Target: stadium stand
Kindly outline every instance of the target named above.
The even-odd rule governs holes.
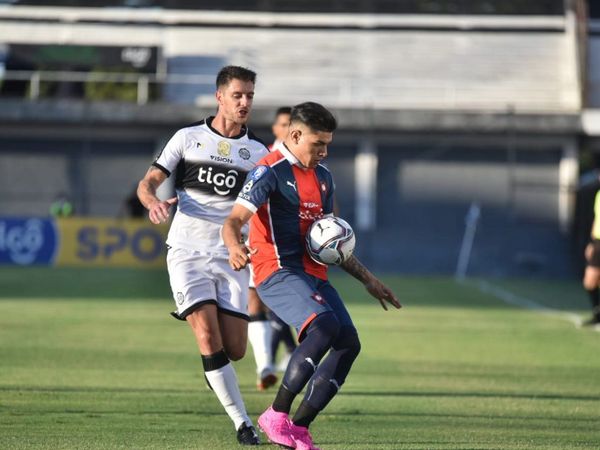
[[[486,11],[481,2],[436,2],[438,10],[403,10],[389,6],[406,2],[334,2],[335,12],[318,10],[322,2],[305,2],[305,14],[282,14],[269,7],[270,2],[244,2],[243,12],[176,10],[184,2],[160,2],[164,9],[155,8],[156,2],[114,2],[114,8],[49,7],[13,6],[0,9],[0,37],[6,66],[0,104],[0,157],[2,168],[20,164],[34,153],[53,160],[59,177],[73,193],[77,212],[96,215],[113,215],[130,187],[131,172],[142,173],[150,153],[158,151],[173,129],[212,112],[212,76],[219,66],[230,63],[251,66],[260,74],[252,125],[266,137],[274,107],[312,99],[334,108],[342,124],[329,163],[337,175],[341,213],[358,227],[361,257],[376,269],[452,273],[464,230],[464,217],[473,201],[481,205],[482,214],[470,268],[472,273],[570,275],[563,262],[569,258],[569,233],[573,212],[573,193],[576,186],[585,76],[576,10],[563,10],[562,1],[542,2],[492,2],[498,8]],[[130,66],[123,72],[123,61],[80,69],[40,71],[44,67],[12,67],[11,45],[72,47],[88,53],[109,47],[131,52],[141,49],[156,49],[156,67],[144,72]],[[11,176],[0,180],[0,188],[13,193],[0,199],[2,210],[14,214],[32,214],[65,186],[50,182],[48,192],[34,199],[37,189],[27,191]],[[89,88],[109,82],[122,84],[122,100],[94,98],[102,90]],[[76,97],[62,98],[52,83],[79,84]],[[22,83],[18,98],[7,98],[11,79]],[[104,179],[102,167],[110,171],[110,189],[100,189]],[[372,14],[375,3],[383,10],[392,14]],[[27,170],[35,172],[44,164],[40,161]],[[299,2],[288,1],[285,6],[291,11]]]

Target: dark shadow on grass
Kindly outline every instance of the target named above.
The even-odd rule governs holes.
[[[151,299],[162,298],[171,299],[172,295],[169,286],[167,270],[157,269],[101,268],[85,268],[1,267],[0,272],[0,298],[18,298],[22,299],[31,298],[54,299],[95,298],[110,299],[114,298]]]
[[[590,396],[568,394],[536,393],[511,393],[489,392],[423,392],[401,391],[342,391],[339,395],[353,397],[429,397],[434,398],[438,397],[451,398],[490,398],[540,400],[598,401],[600,401],[600,395],[588,395]],[[129,393],[184,394],[189,394],[190,390],[182,389],[148,388],[133,388],[125,387],[121,388],[97,387],[64,387],[6,386],[0,386],[0,391],[11,391],[16,392],[20,391],[33,392],[64,392],[83,393],[87,392],[94,393],[100,392],[121,393]],[[244,389],[243,395],[264,395],[264,393],[257,392],[253,390],[245,391]]]
[[[460,414],[454,413],[450,414],[438,413],[422,413],[390,412],[386,411],[380,412],[366,412],[355,410],[357,411],[320,413],[325,416],[345,416],[349,417],[356,416],[393,417],[451,418],[470,419],[501,420],[538,420],[564,422],[574,422],[576,423],[589,421],[595,423],[598,419],[595,417],[586,418],[578,417],[573,417],[567,418],[562,416],[558,417],[538,416],[525,415],[521,416],[509,415],[496,415],[487,413],[479,414]]]
[[[565,394],[552,394],[544,393],[540,394],[526,393],[505,393],[483,392],[421,392],[399,391],[352,391],[340,393],[342,395],[352,396],[393,397],[465,397],[488,398],[503,398],[552,400],[596,401],[600,400],[600,396],[596,395],[589,396]]]
[[[319,416],[342,417],[360,417],[391,418],[415,418],[464,419],[505,420],[548,421],[581,423],[584,422],[591,422],[595,423],[597,419],[593,417],[588,418],[576,417],[567,418],[563,417],[557,417],[522,415],[523,416],[509,415],[475,414],[467,414],[417,413],[397,412],[381,411],[383,412],[364,411],[353,411],[351,412],[323,412]],[[36,411],[35,414],[81,414],[91,418],[98,418],[104,415],[126,414],[147,416],[158,415],[175,415],[188,416],[217,417],[222,416],[222,411],[217,411],[213,412],[198,410],[171,410],[165,409],[133,411],[129,410],[105,410],[57,409],[49,409],[42,411]],[[11,411],[9,415],[19,416],[26,415],[27,413]],[[258,415],[264,411],[255,411],[249,410],[250,415]]]

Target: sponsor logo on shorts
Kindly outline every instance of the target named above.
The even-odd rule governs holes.
[[[311,295],[311,297],[312,299],[321,305],[325,305],[326,303],[323,297],[317,292],[316,292]]]
[[[182,305],[184,302],[184,294],[181,292],[177,292],[176,296],[176,300],[179,305]]]

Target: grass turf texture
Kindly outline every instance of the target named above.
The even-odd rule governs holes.
[[[384,312],[375,301],[369,300],[361,286],[343,274],[332,280],[346,300],[361,335],[363,350],[340,394],[311,427],[317,444],[325,449],[534,449],[598,448],[600,444],[600,332],[579,329],[559,318],[508,306],[470,284],[459,285],[449,278],[385,278],[405,304],[405,310]],[[0,268],[0,449],[39,448],[110,449],[114,448],[197,449],[229,449],[238,448],[233,427],[213,394],[203,386],[200,360],[190,329],[167,316],[172,306],[165,273],[129,270],[19,269]],[[587,314],[587,303],[577,282],[503,281],[500,286],[542,304]],[[269,405],[275,392],[257,393],[251,351],[236,367],[246,404],[253,420]]]

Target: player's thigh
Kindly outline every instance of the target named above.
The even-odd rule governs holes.
[[[265,305],[286,323],[294,327],[298,333],[300,339],[308,324],[318,315],[332,310],[319,294],[313,279],[302,272],[290,269],[280,269],[260,284],[256,289]]]
[[[591,265],[587,265],[584,274],[583,284],[585,289],[590,290],[594,289],[600,285],[600,267],[596,267]]]
[[[221,337],[223,341],[223,346],[229,358],[235,361],[241,359],[246,353],[248,338],[248,319],[230,313],[229,311],[219,310],[218,319],[221,332]]]
[[[216,305],[217,303],[217,297],[216,282],[207,270],[207,264],[209,257],[184,249],[172,248],[168,250],[167,259],[167,264],[170,283],[179,318],[184,319],[197,308],[204,304],[210,303]]]
[[[327,281],[319,281],[317,284],[318,290],[335,314],[341,326],[344,327],[349,326],[354,327],[352,319],[344,303],[336,289]]]
[[[215,258],[210,259],[209,269],[216,283],[216,299],[219,310],[229,312],[233,315],[239,316],[248,320],[248,293],[249,273],[247,269],[236,271],[231,268],[227,258]]]
[[[218,314],[217,305],[210,303],[200,305],[200,306],[186,316],[186,320],[191,327],[195,336],[201,354],[206,355],[214,354],[224,348],[221,333],[221,329]]]
[[[250,316],[257,315],[263,313],[268,313],[268,308],[264,304],[260,298],[255,288],[249,288],[248,295],[248,312]]]

